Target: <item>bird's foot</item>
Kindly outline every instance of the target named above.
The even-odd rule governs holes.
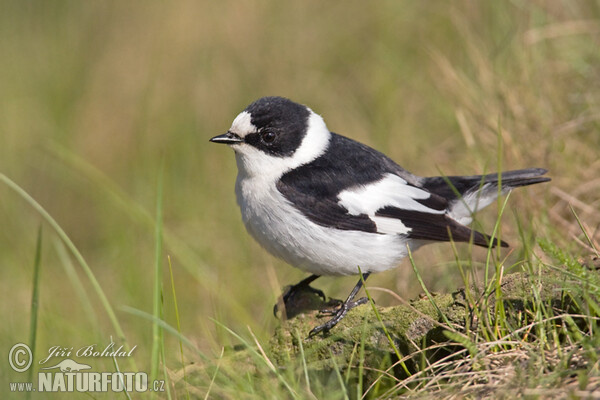
[[[321,310],[319,314],[324,316],[325,315],[332,315],[333,317],[325,323],[314,328],[309,332],[308,339],[323,331],[328,331],[338,324],[342,320],[349,310],[358,306],[364,304],[368,302],[368,298],[364,297],[354,301],[347,302],[342,302],[338,308],[328,309]]]
[[[341,308],[346,307],[348,311],[351,309],[368,302],[368,298],[364,297],[357,300],[348,303],[344,306],[345,303],[343,301],[336,299],[332,299],[338,304],[334,304],[332,308],[327,308],[319,311],[319,316],[329,316],[337,314]]]

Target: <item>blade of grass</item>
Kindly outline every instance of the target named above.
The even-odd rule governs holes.
[[[208,400],[209,399],[209,395],[213,386],[215,380],[218,374],[223,357],[225,348],[223,347],[222,346],[221,353],[217,362],[216,368],[204,398],[204,400]],[[187,396],[189,399],[189,392],[187,392]],[[185,370],[184,372],[184,380],[185,378]],[[186,391],[187,389],[187,382],[186,384]]]
[[[129,393],[126,389],[126,385],[124,380],[123,375],[119,374],[121,373],[117,358],[115,354],[114,353],[112,357],[114,368],[115,366],[115,370],[119,373],[118,378],[121,382],[122,387],[124,388],[123,391],[124,395],[129,399],[127,400],[131,400],[131,397]],[[113,339],[110,335],[111,343],[113,343]]]
[[[167,332],[171,334],[192,350],[206,361],[209,361],[209,358],[204,355],[196,346],[196,345],[184,336],[179,333],[176,329],[164,321],[165,320],[155,318],[155,316],[147,312],[128,306],[123,306],[119,308],[120,310],[147,320],[155,324],[159,324],[162,329]]]
[[[100,192],[107,196],[110,201],[134,220],[147,228],[154,229],[156,222],[150,213],[131,198],[113,181],[101,171],[82,158],[54,142],[49,141],[44,144],[49,152],[66,164],[70,171],[75,171],[81,174],[93,184],[95,188],[102,188]],[[213,288],[216,281],[211,267],[189,247],[186,243],[171,232],[163,228],[163,233],[165,244],[179,260],[183,261],[182,266],[195,278],[209,289]]]
[[[487,321],[496,321],[499,313],[505,314],[502,296],[501,285],[501,272],[502,264],[499,259],[500,253],[497,251],[497,257],[494,263],[494,282],[490,281],[489,271],[492,260],[492,255],[494,248],[492,245],[496,240],[500,241],[499,235],[501,220],[510,196],[510,191],[503,200],[498,196],[498,216],[490,237],[490,244],[487,248],[485,267],[485,271],[484,286],[485,288],[483,300],[483,305],[486,312]],[[492,292],[492,289],[496,294],[496,307],[493,307],[494,313],[493,318],[491,314],[492,307],[487,307],[488,299]],[[493,338],[498,338],[496,333],[493,328],[491,334]]]
[[[479,187],[477,192],[477,196],[474,208],[470,207],[464,198],[463,194],[459,191],[446,174],[443,173],[441,169],[437,167],[438,172],[440,176],[452,191],[458,200],[462,205],[468,211],[472,218],[471,224],[474,230],[479,231],[483,231],[484,227],[476,217],[476,211],[478,210],[479,204],[482,194],[482,189],[485,183],[486,170],[484,169],[479,183]],[[469,245],[472,246],[472,240],[470,240]]]
[[[362,272],[359,266],[358,269],[360,278],[365,292],[373,310],[388,340],[388,341],[400,363],[405,373],[409,376],[411,375],[406,365],[403,361],[403,356],[399,349],[398,349],[390,335],[384,322],[366,286]]]
[[[254,356],[261,360],[267,367],[271,372],[275,374],[279,381],[283,384],[290,394],[294,399],[298,399],[299,395],[281,375],[277,370],[270,360],[261,354],[252,347],[248,341],[232,330],[221,323],[213,319],[211,319],[214,323],[220,326],[230,334],[242,342],[242,343],[250,352]]]
[[[461,261],[458,254],[458,250],[454,241],[455,240],[450,240],[450,244],[453,251],[454,256],[461,275],[464,286],[464,292],[465,296],[466,306],[468,310],[472,310],[472,307],[476,304],[476,300],[473,296],[473,289],[477,290],[476,289],[477,285],[471,286],[469,278],[470,274],[465,272]],[[466,335],[470,335],[472,331],[471,326],[472,318],[465,318],[465,329]],[[469,265],[470,270],[472,275],[473,271],[473,266]],[[468,244],[471,246],[471,243]]]
[[[348,384],[350,381],[351,374],[352,370],[352,366],[354,363],[354,359],[357,353],[358,348],[358,344],[356,342],[354,345],[347,364],[348,366],[346,373],[345,379],[345,383]]]
[[[498,176],[497,189],[497,196],[498,210],[497,223],[499,223],[503,214],[504,207],[502,204],[502,179],[503,157],[503,143],[504,145],[502,134],[502,121],[500,116],[498,116],[497,137],[497,172]],[[500,241],[500,233],[498,230],[498,241]],[[496,236],[492,236],[492,240],[493,238]],[[506,200],[504,204],[506,204]]]
[[[33,283],[31,304],[30,317],[29,346],[32,353],[31,358],[35,360],[35,354],[37,334],[37,328],[39,304],[39,289],[40,271],[41,261],[42,239],[42,226],[40,225],[38,229],[34,262]],[[34,368],[29,368],[28,375],[28,381],[33,382],[33,372]],[[31,398],[31,392],[27,392],[27,398]]]
[[[486,258],[485,271],[484,287],[488,288],[489,276],[489,269],[492,255],[494,239],[497,237],[498,244],[500,241],[500,222],[510,194],[510,191],[502,203],[502,176],[503,154],[503,143],[501,119],[499,115],[498,119],[496,132],[497,140],[497,163],[496,167],[497,171],[497,203],[498,213],[493,231],[491,235],[490,245],[488,246]],[[493,319],[494,323],[494,327],[490,333],[490,337],[496,338],[502,335],[497,332],[499,321],[498,315],[505,315],[501,287],[501,265],[499,261],[500,252],[494,252],[497,256],[494,264],[495,276],[495,300],[494,315]],[[492,293],[486,290],[484,300],[487,304],[488,293]],[[490,321],[489,307],[486,306],[488,319]]]
[[[170,256],[167,256],[170,275],[172,292],[173,296],[174,308],[178,333],[181,335],[181,331],[180,316],[179,312],[174,279],[172,265]],[[187,379],[186,372],[184,357],[183,348],[183,344],[181,340],[179,340],[180,355],[183,374],[184,385],[186,392],[186,398],[189,400],[190,396]]]
[[[474,358],[478,353],[476,344],[465,336],[455,332],[444,330],[443,333],[447,338],[459,344],[469,351],[472,358]]]
[[[597,257],[600,257],[600,254],[594,243],[588,233],[584,226],[575,210],[571,204],[569,204],[569,207],[577,222],[587,241],[589,245],[594,251]]]
[[[164,340],[164,335],[161,329],[161,343],[163,344],[161,347],[161,355],[163,363],[162,364],[163,368],[164,383],[165,381],[164,386],[166,389],[167,394],[167,398],[170,400],[172,399],[171,391],[171,387],[169,375],[167,370],[165,353]]]
[[[51,215],[32,197],[22,188],[4,174],[0,173],[0,180],[27,202],[31,207],[39,213],[42,217],[53,229],[71,252],[85,273],[105,310],[117,335],[123,341],[125,349],[130,349],[129,345],[126,340],[125,335],[110,303],[94,274],[82,255],[66,233]],[[138,371],[134,360],[131,356],[129,360],[132,370]]]
[[[157,185],[157,196],[155,224],[155,254],[154,277],[153,300],[153,314],[155,318],[161,320],[163,319],[162,300],[162,220],[163,182],[164,160],[161,164]],[[152,329],[153,333],[151,359],[151,383],[158,378],[160,350],[163,346],[161,327],[157,324],[153,324]]]
[[[340,368],[334,355],[330,347],[328,349],[330,356],[330,358],[333,364],[336,375],[344,396],[344,400],[349,400],[348,392],[347,387],[341,374]]]
[[[367,322],[366,317],[364,317],[362,327],[360,340],[358,350],[359,359],[358,370],[358,383],[356,386],[356,399],[360,398],[362,400],[364,395],[363,391],[364,379],[365,348],[366,330]],[[362,274],[359,269],[359,273],[362,277]],[[364,282],[363,285],[364,288]]]
[[[101,333],[99,331],[99,326],[98,317],[94,309],[88,293],[85,288],[83,282],[81,281],[65,247],[64,243],[59,238],[53,237],[53,245],[56,252],[66,274],[72,286],[76,291],[79,303],[84,311],[84,312],[90,323],[90,326],[93,326],[98,340],[102,339]]]
[[[413,258],[412,253],[409,246],[407,245],[408,256],[410,261],[411,265],[422,288],[429,300],[436,310],[438,314],[443,320],[446,325],[450,327],[451,325],[450,321],[448,320],[446,316],[441,310],[433,299],[433,297],[427,288],[417,268]]]
[[[308,372],[308,368],[306,362],[306,358],[304,352],[304,348],[302,343],[303,341],[298,331],[296,329],[294,333],[295,333],[299,348],[300,354],[300,355],[302,362],[303,371],[307,389],[310,392],[311,389],[310,380]]]
[[[150,212],[143,207],[134,200],[103,172],[81,157],[55,142],[48,140],[45,144],[45,148],[60,161],[65,164],[70,172],[75,171],[91,182],[93,188],[103,195],[128,217],[145,228],[155,230],[156,222]],[[205,260],[182,239],[163,226],[163,238],[165,249],[169,250],[172,255],[181,262],[181,266],[201,285],[207,293],[216,293],[218,286],[213,266],[207,264]],[[247,313],[247,308],[236,300],[235,296],[226,296],[220,299],[225,304],[233,309],[233,312],[248,319],[252,319]]]

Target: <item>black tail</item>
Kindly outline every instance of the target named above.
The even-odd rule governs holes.
[[[424,178],[423,183],[424,188],[445,198],[450,202],[457,199],[459,194],[462,196],[472,191],[478,190],[483,184],[492,183],[496,188],[498,183],[507,190],[518,187],[551,181],[550,178],[541,176],[549,172],[545,169],[537,168],[524,169],[502,172],[501,174],[495,173],[485,175],[465,176],[432,177]]]

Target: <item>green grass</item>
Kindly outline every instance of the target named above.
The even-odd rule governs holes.
[[[28,344],[30,347],[32,354],[32,358],[36,358],[37,323],[38,318],[39,298],[39,288],[40,274],[41,256],[42,234],[42,229],[40,225],[38,232],[34,264],[33,283],[30,316],[30,327]],[[29,369],[28,374],[28,381],[33,381],[33,369]]]
[[[501,388],[503,382],[486,363],[510,365],[519,360],[513,387],[522,395],[553,395],[567,379],[583,393],[598,377],[598,284],[578,259],[598,253],[600,232],[600,71],[600,10],[596,2],[380,2],[376,6],[358,2],[197,2],[130,4],[114,1],[98,3],[66,1],[51,2],[3,2],[0,7],[0,287],[5,299],[1,306],[0,350],[35,337],[35,357],[42,357],[50,346],[79,347],[95,343],[102,347],[112,340],[136,348],[131,359],[117,361],[121,371],[142,370],[170,381],[170,398],[355,398],[358,389],[373,398],[417,392],[424,395],[466,387],[486,375]],[[465,358],[429,365],[420,358],[421,371],[405,381],[385,385],[382,379],[370,389],[352,379],[354,371],[336,369],[327,377],[313,376],[311,366],[293,362],[281,370],[269,360],[267,343],[278,323],[271,310],[284,285],[300,280],[304,275],[265,253],[244,231],[233,193],[236,167],[230,150],[209,144],[207,139],[226,130],[244,106],[263,95],[282,95],[307,104],[323,116],[331,129],[376,147],[417,175],[487,174],[500,168],[546,167],[553,182],[519,190],[477,216],[482,229],[512,244],[508,252],[442,244],[421,249],[397,269],[370,277],[368,290],[383,307],[416,297],[423,290],[447,293],[462,285],[483,282],[488,291],[498,288],[505,273],[524,270],[531,274],[531,292],[537,296],[535,281],[546,267],[565,272],[566,284],[582,317],[558,315],[540,299],[518,325],[497,297],[493,313],[483,293],[468,293],[479,322],[471,335],[449,336],[465,349]],[[320,286],[331,296],[344,298],[354,278],[319,279]],[[236,370],[234,347],[250,346],[255,366]],[[0,388],[26,378],[3,367]],[[96,372],[116,369],[111,358],[90,360]],[[575,376],[568,376],[572,360],[581,361]]]

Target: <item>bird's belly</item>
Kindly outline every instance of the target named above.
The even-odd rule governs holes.
[[[358,273],[358,266],[363,272],[377,272],[396,267],[407,254],[406,239],[399,235],[378,234],[359,231],[339,230],[318,225],[310,221],[273,187],[267,187],[257,191],[258,185],[239,181],[236,185],[236,192],[244,223],[248,231],[266,250],[295,267],[317,275],[350,275]]]

